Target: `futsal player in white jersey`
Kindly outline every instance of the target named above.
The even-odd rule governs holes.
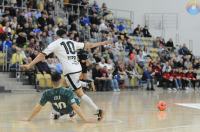
[[[63,67],[63,72],[65,76],[65,78],[70,84],[74,91],[77,95],[80,98],[97,111],[97,115],[99,120],[102,120],[103,116],[103,110],[98,108],[98,106],[94,103],[90,97],[89,97],[83,92],[79,78],[81,74],[82,68],[78,60],[77,51],[77,50],[82,49],[87,49],[94,48],[100,46],[111,44],[111,42],[105,41],[106,42],[90,43],[82,43],[67,39],[65,30],[61,29],[60,28],[57,32],[57,40],[49,44],[47,48],[43,50],[43,52],[39,54],[38,55],[32,62],[26,65],[24,65],[20,66],[24,69],[28,70],[29,69],[39,62],[45,59],[45,57],[52,53],[54,53],[57,57],[61,63]]]

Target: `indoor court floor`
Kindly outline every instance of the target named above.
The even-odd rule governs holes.
[[[34,93],[24,94],[14,93],[0,94],[0,132],[197,132],[200,128],[200,91],[184,91],[172,92],[160,90],[157,89],[155,92],[142,90],[123,91],[119,93],[109,92],[99,92],[93,93],[91,92],[86,94],[92,97],[94,101],[106,111],[105,115],[105,119],[99,123],[87,124],[80,121],[76,123],[70,122],[67,118],[63,118],[56,121],[49,119],[51,109],[50,105],[45,106],[45,108],[41,111],[39,115],[30,122],[24,122],[20,120],[30,114],[31,111],[35,104],[39,100],[41,93]],[[164,112],[159,112],[156,107],[157,102],[161,100],[166,102],[169,108]],[[84,104],[81,104],[81,108],[89,115],[92,115],[92,111]]]

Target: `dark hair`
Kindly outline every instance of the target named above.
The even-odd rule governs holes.
[[[60,29],[56,32],[57,36],[62,37],[65,33],[66,35],[66,31],[64,29]]]
[[[57,72],[53,72],[51,75],[51,80],[54,82],[58,82],[61,78],[61,74]]]

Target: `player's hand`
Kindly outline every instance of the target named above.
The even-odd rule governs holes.
[[[24,70],[28,70],[32,67],[28,64],[24,64],[26,65],[21,65],[20,68],[22,68]]]

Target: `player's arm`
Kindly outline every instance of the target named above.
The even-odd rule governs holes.
[[[82,111],[80,107],[75,103],[74,103],[71,105],[74,111],[78,114],[81,119],[88,123],[93,123],[97,122],[97,119],[93,118],[87,118],[83,112]]]
[[[23,65],[20,67],[26,70],[30,69],[32,67],[39,62],[45,60],[45,56],[47,56],[57,50],[57,48],[60,42],[59,38],[58,40],[55,41],[49,44],[46,49],[43,50],[41,54],[40,52],[35,59],[30,63],[26,65]]]
[[[41,61],[45,60],[45,57],[46,55],[42,53],[39,53],[35,59],[31,62],[29,64],[23,65],[20,67],[23,68],[26,70],[30,69],[31,68],[36,64]]]
[[[42,107],[42,105],[38,104],[34,107],[34,108],[30,116],[26,119],[24,120],[26,121],[30,121],[41,111]]]
[[[104,42],[90,43],[91,42],[85,43],[84,49],[89,49],[101,46],[113,44],[112,43],[111,41],[104,41]]]

